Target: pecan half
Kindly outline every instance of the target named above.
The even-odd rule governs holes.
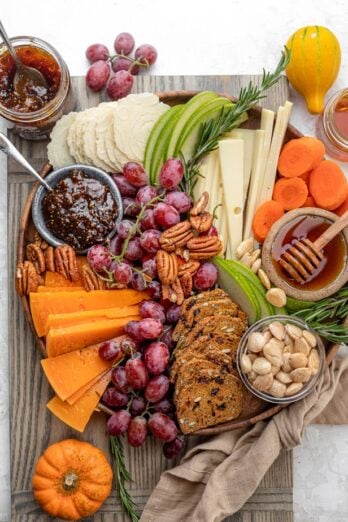
[[[185,272],[180,278],[180,281],[183,292],[185,298],[189,297],[192,291],[193,285],[193,281],[192,276],[189,272]]]
[[[209,196],[208,192],[203,192],[202,196],[199,199],[190,211],[190,215],[193,216],[197,216],[201,213],[204,212],[208,204],[209,200]]]
[[[69,280],[75,282],[79,279],[79,271],[77,261],[76,254],[74,250],[71,246],[65,244],[55,248],[54,254],[55,264],[56,271],[65,277]]]
[[[219,238],[215,236],[202,236],[191,239],[187,244],[190,254],[190,259],[208,259],[216,255],[220,252],[222,248],[222,244]]]
[[[160,243],[163,250],[170,252],[175,251],[175,249],[186,245],[189,240],[195,236],[192,231],[190,222],[186,220],[179,223],[171,227],[162,233],[160,239]]]
[[[46,270],[48,271],[55,272],[55,265],[54,252],[54,248],[51,246],[49,246],[45,251],[45,258]]]
[[[29,261],[32,262],[38,274],[45,272],[46,268],[45,256],[43,251],[40,246],[36,243],[31,243],[27,245],[26,250],[26,256]]]
[[[83,282],[83,285],[86,291],[99,290],[104,290],[106,287],[105,281],[98,277],[97,275],[88,264],[87,264],[82,267],[81,273],[81,277]]]
[[[39,280],[38,275],[34,266],[30,261],[25,261],[24,263],[20,263],[17,265],[16,272],[15,284],[17,293],[21,296],[28,295],[32,292],[36,292],[38,287]]]
[[[188,273],[192,276],[197,272],[200,265],[199,261],[191,260],[190,260],[183,264],[179,267],[178,276],[180,277],[187,273]]]
[[[178,264],[176,255],[172,253],[172,254],[167,252],[163,250],[158,250],[156,257],[156,263],[158,274],[160,280],[163,285],[169,285],[177,278],[178,272]]]
[[[180,281],[179,278],[176,278],[174,282],[173,282],[171,286],[176,296],[176,304],[180,305],[183,303],[184,299],[184,292]]]
[[[213,215],[209,212],[205,211],[196,216],[190,216],[190,221],[192,228],[198,232],[199,233],[207,232],[210,228],[212,224],[213,220]]]

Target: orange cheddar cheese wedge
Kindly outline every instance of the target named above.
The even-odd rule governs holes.
[[[74,286],[68,287],[64,286],[54,287],[39,286],[36,292],[43,293],[63,292],[81,291],[85,290],[84,289],[84,287],[80,286]]]
[[[83,386],[76,391],[76,392],[66,399],[66,402],[71,405],[75,403],[78,400],[93,386],[107,373],[108,373],[109,369],[100,374]]]
[[[43,336],[45,332],[45,327],[48,316],[51,314],[65,313],[83,311],[97,310],[122,306],[129,306],[137,304],[145,299],[149,299],[149,295],[144,292],[137,291],[132,289],[123,289],[121,290],[100,290],[88,292],[86,291],[47,292],[37,293],[30,293],[30,307],[35,329],[39,337]]]
[[[86,426],[99,402],[100,398],[109,384],[111,376],[111,370],[104,375],[81,397],[71,405],[63,401],[56,395],[47,405],[47,408],[58,418],[63,422],[72,428],[80,432],[83,432]]]
[[[124,333],[124,327],[129,321],[142,319],[140,315],[134,315],[115,319],[99,320],[95,322],[91,323],[78,324],[64,328],[53,328],[49,330],[46,339],[46,349],[48,358],[54,357],[98,343],[120,335]]]

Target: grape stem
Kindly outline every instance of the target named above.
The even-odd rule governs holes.
[[[110,55],[108,59],[112,64],[113,59],[122,58],[127,60],[131,63],[129,67],[128,72],[132,72],[131,71],[134,66],[138,66],[142,67],[149,68],[150,65],[146,58],[142,58],[145,60],[145,63],[136,59],[134,59],[122,53],[120,54]]]

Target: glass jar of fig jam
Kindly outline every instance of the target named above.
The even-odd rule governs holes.
[[[323,141],[327,154],[339,161],[348,162],[348,89],[346,88],[337,92],[332,96],[331,96],[326,104],[322,115],[320,115],[316,123],[316,136]]]
[[[73,103],[69,70],[65,62],[60,55],[50,44],[36,37],[21,36],[10,39],[19,57],[23,64],[38,69],[45,77],[48,87],[47,91],[42,95],[24,95],[20,96],[14,91],[13,80],[15,72],[15,64],[5,45],[0,42],[0,115],[10,122],[10,127],[23,138],[34,140],[47,138],[54,124],[63,114],[71,111]]]

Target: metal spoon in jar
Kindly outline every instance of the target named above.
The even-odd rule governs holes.
[[[14,159],[26,169],[30,174],[34,176],[47,191],[52,191],[53,189],[33,168],[16,148],[4,134],[0,132],[0,150],[10,157]]]
[[[4,41],[16,65],[16,69],[13,81],[13,87],[15,92],[20,96],[27,95],[25,96],[32,95],[42,97],[46,95],[48,88],[46,79],[38,69],[24,65],[20,60],[5,30],[1,21],[0,22],[0,34]]]

